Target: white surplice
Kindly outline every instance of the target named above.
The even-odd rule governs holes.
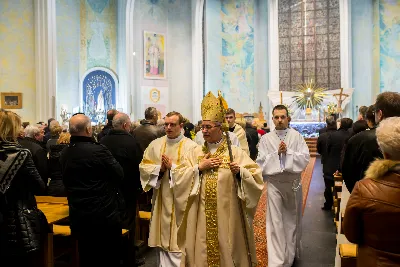
[[[194,141],[195,142],[199,145],[203,146],[205,142],[202,131],[198,131],[196,135]],[[231,144],[232,145],[239,147],[240,147],[240,143],[238,137],[232,132],[228,132],[230,138]]]
[[[301,245],[301,224],[302,202],[301,172],[307,167],[310,158],[308,146],[300,133],[293,129],[289,128],[283,131],[275,130],[266,134],[261,139],[259,145],[259,153],[256,162],[262,169],[263,181],[268,182],[267,191],[267,217],[266,221],[267,237],[268,261],[268,267],[287,267],[292,266],[295,257],[299,257]],[[285,142],[287,149],[286,154],[278,155],[278,149],[281,141]]]

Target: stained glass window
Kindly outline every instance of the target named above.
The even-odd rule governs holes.
[[[279,67],[280,91],[292,91],[296,90],[298,84],[312,80],[322,87],[329,89],[339,89],[341,84],[340,65],[340,21],[339,0],[278,0],[278,7],[279,47]]]

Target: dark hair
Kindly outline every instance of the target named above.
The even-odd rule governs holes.
[[[165,116],[167,117],[178,116],[178,123],[181,124],[184,122],[184,118],[183,117],[179,112],[173,111],[171,112],[170,112]]]
[[[107,121],[108,124],[112,124],[112,121],[114,117],[118,112],[117,110],[113,109],[109,110],[107,112],[107,119],[108,123]]]
[[[233,114],[235,117],[236,112],[231,108],[228,108],[225,113],[226,114]]]
[[[353,120],[349,118],[342,118],[340,121],[341,124],[340,129],[346,129],[346,130],[352,127],[353,123]]]
[[[156,117],[158,117],[158,116],[156,108],[152,107],[148,107],[145,111],[145,119],[148,120],[152,120]]]
[[[287,107],[283,105],[277,105],[273,108],[272,113],[273,116],[275,110],[285,110],[287,114],[287,117],[289,117],[289,113]]]
[[[336,122],[336,118],[335,120],[334,116],[327,116],[326,119],[327,128],[331,129],[334,128],[336,129],[337,126]]]
[[[375,105],[370,105],[372,106],[369,106],[367,111],[366,114],[366,120],[371,122],[374,125],[376,125],[375,118]]]
[[[377,111],[381,110],[382,112],[382,120],[386,118],[391,117],[400,116],[400,94],[395,92],[385,92],[378,95],[376,101],[375,106],[375,110]]]
[[[352,136],[358,133],[366,130],[367,128],[368,130],[368,125],[366,121],[364,120],[360,120],[355,122],[354,122],[352,127],[353,133],[352,131]]]
[[[268,125],[269,124],[265,123],[264,122],[263,127],[268,127]]]
[[[190,139],[192,139],[191,132],[192,131],[193,131],[195,127],[194,126],[192,123],[188,122],[189,123],[185,123],[183,127],[184,129],[184,136]]]
[[[364,121],[366,119],[366,115],[368,108],[367,106],[361,106],[359,109],[359,113],[360,113]]]
[[[79,115],[82,114],[80,115],[84,115],[86,114],[82,112],[78,112],[76,114],[75,112],[72,116]]]

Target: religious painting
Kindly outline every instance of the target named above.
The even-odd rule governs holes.
[[[380,47],[379,51],[380,62],[376,64],[380,64],[380,91],[398,91],[400,87],[400,0],[381,0],[379,3],[379,24],[379,35]]]
[[[254,0],[226,0],[221,2],[220,10],[221,28],[220,34],[221,38],[221,47],[220,66],[222,73],[222,84],[221,91],[229,104],[236,109],[253,112],[255,107],[254,100],[254,19],[255,15],[254,8]]]
[[[145,31],[144,34],[144,50],[143,54],[144,58],[144,79],[166,79],[166,66],[165,35],[160,33],[149,32]]]
[[[22,93],[1,93],[1,108],[6,109],[22,109]]]
[[[158,87],[146,86],[142,86],[141,91],[142,89],[142,95],[143,113],[146,108],[151,107],[155,107],[159,113],[159,118],[164,118],[167,113],[169,109],[169,92],[168,87]]]
[[[86,72],[81,81],[81,97],[82,109],[85,114],[90,118],[92,122],[97,123],[105,123],[106,119],[106,114],[108,110],[112,109],[116,109],[116,96],[118,85],[118,81],[116,76],[111,70],[100,67],[90,69]]]

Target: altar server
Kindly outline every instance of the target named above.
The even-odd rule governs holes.
[[[267,233],[268,267],[275,267],[292,266],[295,256],[298,257],[300,252],[301,226],[302,198],[301,173],[307,166],[310,158],[309,151],[304,138],[295,130],[288,127],[288,111],[286,107],[282,105],[276,105],[273,110],[273,121],[275,125],[275,130],[263,136],[260,141],[257,162],[262,169],[263,180],[268,182],[267,189],[267,216],[266,225]]]
[[[182,135],[181,131],[183,127],[183,118],[181,114],[177,112],[169,112],[165,118],[165,130],[167,135],[152,141],[145,151],[143,159],[139,166],[141,182],[144,191],[148,191],[153,187],[152,209],[149,238],[148,243],[149,247],[158,247],[158,266],[162,266],[175,267],[180,266],[181,258],[181,254],[177,244],[177,230],[174,209],[174,193],[170,179],[170,170],[174,168],[175,164],[179,166],[185,153],[192,148],[198,145]]]

